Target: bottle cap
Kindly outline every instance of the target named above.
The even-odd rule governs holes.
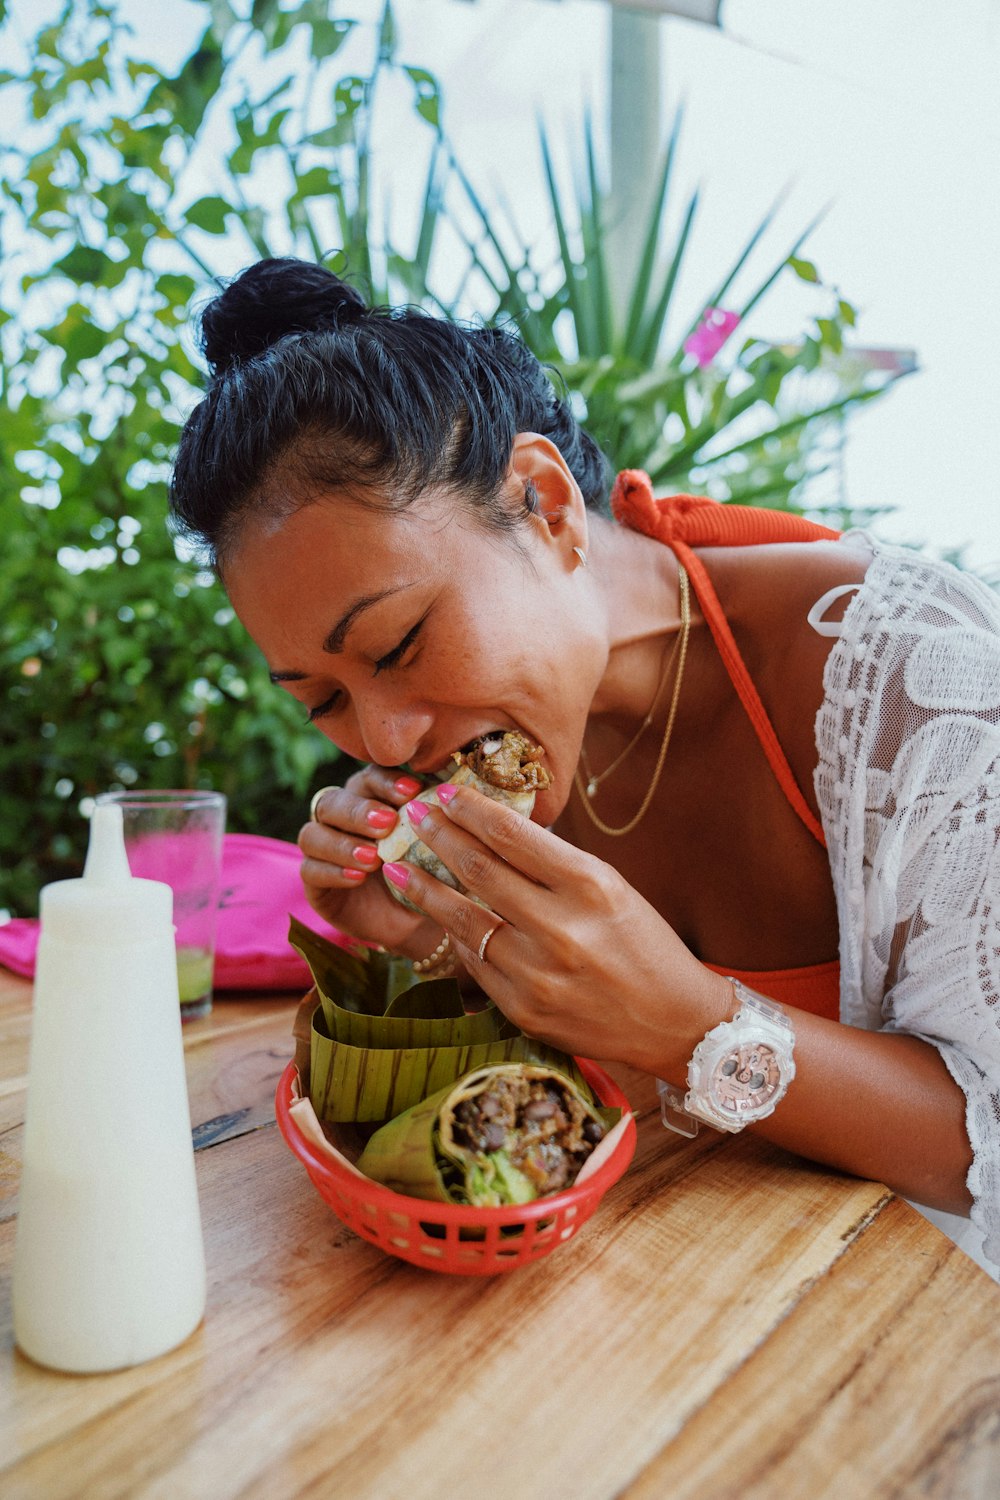
[[[163,882],[132,878],[125,849],[122,808],[116,804],[97,804],[91,818],[87,859],[82,878],[57,881],[43,888],[40,895],[40,915],[44,940],[94,946],[118,945],[133,947],[153,942],[173,932],[173,891]]]

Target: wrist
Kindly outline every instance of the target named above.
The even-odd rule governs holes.
[[[683,1013],[679,1007],[668,1012],[669,1032],[665,1037],[662,1024],[646,1062],[645,1071],[680,1085],[685,1082],[688,1063],[695,1049],[709,1031],[721,1023],[732,1019],[738,1008],[730,979],[698,963],[699,971],[685,988]]]
[[[795,1074],[793,1025],[789,1016],[777,1004],[730,977],[725,981],[732,993],[727,1015],[697,1042],[686,1068],[686,1091],[661,1078],[657,1080],[664,1126],[684,1135],[696,1135],[699,1121],[725,1132],[735,1132],[769,1117],[783,1098]]]

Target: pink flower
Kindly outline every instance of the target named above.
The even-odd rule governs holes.
[[[701,369],[708,367],[740,322],[739,314],[709,305],[704,311],[697,327],[684,343],[683,348],[684,352],[694,357]]]

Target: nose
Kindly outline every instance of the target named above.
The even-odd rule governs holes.
[[[408,763],[418,758],[420,748],[431,726],[433,716],[424,708],[372,698],[354,705],[357,733],[362,752],[354,757],[382,766],[395,767]]]

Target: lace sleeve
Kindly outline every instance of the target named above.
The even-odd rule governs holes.
[[[878,549],[864,584],[847,610],[840,639],[828,658],[824,702],[817,720],[819,759],[815,781],[828,840],[840,919],[843,1021],[918,1035],[937,1046],[967,1099],[966,1123],[975,1158],[967,1182],[974,1201],[972,1220],[983,1234],[986,1256],[1000,1265],[1000,601],[985,585],[955,569],[897,549]]]

